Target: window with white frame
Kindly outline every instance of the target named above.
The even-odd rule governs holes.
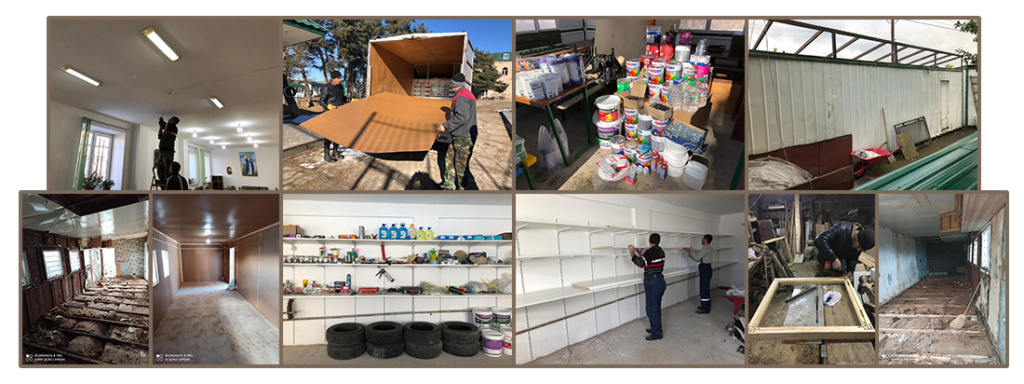
[[[501,75],[504,76],[508,75],[509,71],[507,67],[503,67],[501,70]]]
[[[61,253],[57,250],[43,250],[43,256],[47,280],[53,279],[63,275],[63,270],[61,258]]]
[[[159,274],[154,271],[153,276],[153,284],[154,288],[160,281],[160,277]],[[153,265],[155,266],[159,265],[157,258],[157,251],[153,249]]]
[[[85,173],[87,177],[95,174],[105,180],[110,178],[114,140],[113,135],[96,131],[91,131],[89,135],[87,159]]]
[[[191,182],[191,180],[199,180],[200,171],[199,164],[199,159],[198,150],[193,147],[188,147],[188,161],[189,165],[188,172],[188,178]]]
[[[69,262],[70,272],[76,272],[81,269],[80,254],[79,250],[68,250],[69,258]]]
[[[164,250],[162,251],[161,252],[161,261],[162,273],[164,278],[168,278],[169,276],[169,256],[168,251]]]
[[[986,272],[989,268],[989,258],[991,242],[991,227],[987,227],[984,231],[981,237],[981,262],[980,269]]]

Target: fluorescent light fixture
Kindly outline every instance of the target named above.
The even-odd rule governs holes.
[[[252,141],[251,134],[247,134],[247,141]]]
[[[170,61],[175,62],[179,60],[180,58],[178,54],[171,46],[166,43],[153,26],[149,26],[141,31]]]
[[[94,86],[98,87],[102,85],[103,83],[90,77],[75,69],[67,65],[60,67],[61,70],[86,82]]]
[[[243,133],[243,129],[240,123],[239,123],[237,128],[237,132],[241,133],[242,131]]]
[[[223,108],[223,104],[216,98],[218,97],[212,96],[214,97],[209,97],[209,100],[215,105],[219,108]]]
[[[197,137],[197,133],[196,129],[193,129],[192,137],[195,138]]]
[[[254,143],[254,148],[258,148],[258,143]]]
[[[211,146],[212,145],[214,144],[214,140],[212,138],[210,141]]]
[[[221,146],[222,149],[226,149],[226,147],[223,143]]]

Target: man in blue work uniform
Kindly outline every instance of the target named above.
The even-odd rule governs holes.
[[[713,270],[710,263],[713,259],[713,248],[709,245],[713,239],[713,235],[707,234],[702,237],[702,249],[696,250],[692,247],[686,247],[684,250],[690,258],[698,263],[700,300],[701,300],[700,306],[697,308],[696,313],[701,314],[706,314],[710,312],[710,286]]]
[[[663,338],[661,319],[661,307],[662,299],[666,289],[666,282],[663,274],[665,262],[665,254],[660,245],[660,234],[652,233],[649,237],[650,248],[640,254],[633,245],[629,245],[629,251],[633,264],[644,269],[643,280],[646,304],[645,308],[651,327],[646,331],[651,334],[645,338],[649,341],[657,340]]]

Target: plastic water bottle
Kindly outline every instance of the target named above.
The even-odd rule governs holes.
[[[424,231],[422,226],[418,228],[417,235],[417,239],[420,240],[426,240],[426,232]]]
[[[434,234],[431,228],[432,227],[428,227],[426,232],[426,236],[427,240],[433,240],[434,238]]]
[[[416,240],[417,238],[417,234],[415,226],[412,222],[411,222],[408,228],[408,239],[411,240]]]
[[[702,108],[706,106],[707,102],[707,97],[709,92],[708,85],[706,81],[699,81],[698,79],[697,84],[697,89],[699,93],[699,99],[698,108]]]
[[[696,80],[691,80],[685,83],[682,104],[681,108],[688,113],[696,112],[700,107],[700,92],[696,84]]]
[[[389,239],[389,233],[387,228],[386,223],[382,223],[382,225],[379,229],[379,231],[378,238],[381,240],[385,240]]]
[[[668,105],[674,109],[672,110],[677,110],[681,108],[683,104],[684,95],[685,91],[685,84],[683,83],[672,84],[669,88]]]
[[[401,223],[398,232],[398,239],[401,240],[408,240],[408,233],[406,228],[405,227],[405,222]]]
[[[390,240],[394,240],[398,239],[398,228],[397,230],[396,224],[392,224],[389,230],[389,235],[388,239]]]

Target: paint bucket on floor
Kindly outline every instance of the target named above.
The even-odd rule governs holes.
[[[512,355],[512,340],[514,335],[513,331],[511,327],[504,327],[500,329],[501,334],[502,332],[503,340],[502,349],[505,355]]]
[[[498,330],[509,326],[511,321],[511,317],[512,311],[508,308],[500,308],[496,307],[491,309],[493,314],[491,325],[491,329]]]
[[[489,329],[491,321],[493,314],[490,308],[479,307],[472,309],[473,314],[474,324],[480,329]]]
[[[499,357],[503,354],[502,350],[504,341],[504,337],[502,333],[494,330],[486,330],[481,332],[482,339],[482,350],[487,356],[494,357]]]

